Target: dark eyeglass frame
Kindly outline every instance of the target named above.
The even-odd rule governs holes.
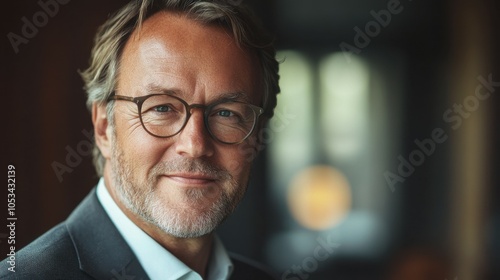
[[[188,122],[192,114],[191,109],[198,108],[203,110],[204,122],[205,128],[213,139],[221,143],[230,145],[239,144],[246,140],[254,131],[260,117],[264,113],[264,109],[255,105],[249,103],[224,99],[215,102],[207,105],[199,104],[189,104],[184,100],[178,97],[164,93],[158,93],[156,94],[151,94],[143,96],[133,97],[113,94],[106,100],[109,102],[115,100],[121,100],[133,102],[137,105],[139,117],[143,128],[149,134],[158,138],[167,138],[172,137],[180,133],[184,128]],[[231,102],[244,104],[250,107],[254,113],[254,122],[252,127],[248,134],[241,140],[237,142],[228,142],[218,139],[212,132],[208,124],[208,115],[212,108],[220,104]],[[147,129],[142,118],[142,105],[147,99],[153,96],[165,95],[181,102],[184,106],[186,110],[186,117],[184,123],[176,133],[168,136],[161,136],[154,134]]]

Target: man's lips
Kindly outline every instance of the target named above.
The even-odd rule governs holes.
[[[179,173],[175,174],[167,174],[162,177],[166,177],[174,181],[185,185],[189,185],[191,186],[196,185],[200,185],[200,186],[214,183],[217,179],[216,177],[211,176],[203,174],[182,173]]]

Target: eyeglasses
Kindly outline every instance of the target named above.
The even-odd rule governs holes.
[[[213,139],[226,144],[237,144],[241,143],[251,135],[256,126],[259,116],[263,114],[263,109],[254,105],[242,102],[224,99],[208,105],[196,104],[189,104],[185,101],[177,97],[167,94],[152,94],[133,98],[127,96],[113,95],[108,98],[108,102],[112,100],[122,100],[134,102],[137,106],[142,126],[152,136],[163,138],[171,137],[179,133],[186,125],[191,115],[191,110],[196,108],[203,109],[205,127]]]

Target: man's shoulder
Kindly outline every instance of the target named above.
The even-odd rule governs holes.
[[[85,279],[85,277],[77,277],[80,273],[78,259],[65,223],[61,223],[50,230],[20,250],[15,255],[15,263],[14,272],[8,270],[9,264],[6,258],[0,265],[0,278],[5,279]]]
[[[261,264],[252,260],[237,254],[230,253],[231,260],[234,265],[234,269],[232,274],[231,279],[244,280],[258,279],[261,280],[275,280],[278,278],[270,270]]]
[[[0,279],[74,279],[78,280],[91,279],[111,279],[115,276],[125,273],[136,275],[136,279],[147,278],[144,271],[140,266],[136,258],[100,204],[94,188],[89,194],[75,209],[70,215],[66,221],[56,226],[16,253],[15,260],[15,273],[8,271],[7,258],[0,265]]]

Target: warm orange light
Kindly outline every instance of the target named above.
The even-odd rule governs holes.
[[[302,171],[292,180],[288,195],[289,208],[294,218],[304,227],[315,230],[323,230],[337,225],[345,216],[349,212],[351,205],[351,193],[347,180],[343,174],[334,168],[327,166],[313,166]]]

